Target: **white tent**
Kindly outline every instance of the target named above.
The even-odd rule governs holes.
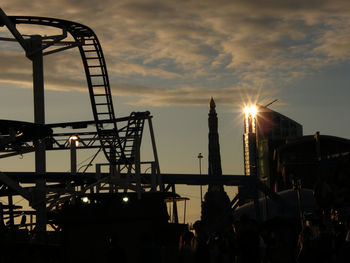
[[[290,189],[283,191],[277,193],[283,200],[287,205],[281,205],[281,202],[277,202],[273,200],[268,197],[263,197],[259,199],[259,205],[263,220],[270,219],[277,216],[287,218],[298,218],[298,206],[297,191]],[[301,197],[302,211],[305,213],[312,213],[317,209],[317,205],[313,195],[313,191],[311,189],[307,189],[303,188],[300,192],[301,192]],[[248,215],[251,219],[256,217],[254,203],[250,202],[243,205],[236,209],[233,215],[238,220],[240,216],[244,214]]]

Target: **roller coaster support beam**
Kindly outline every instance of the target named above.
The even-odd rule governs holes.
[[[141,172],[140,153],[140,139],[138,135],[136,133],[135,138],[135,165],[136,187],[137,191],[138,199],[141,199],[141,193],[142,189],[141,182]]]
[[[162,181],[162,178],[160,174],[160,170],[158,157],[156,145],[154,133],[152,121],[152,120],[149,116],[148,121],[149,127],[151,140],[152,144],[153,151],[154,157],[154,168],[152,168],[152,173],[155,172],[157,180],[157,184],[159,185],[160,191],[164,192],[164,185]]]
[[[43,62],[42,45],[42,40],[41,36],[33,35],[30,39],[30,44],[28,52],[32,56],[28,57],[32,60],[33,69],[33,73],[34,117],[34,123],[45,125],[45,115],[44,92]],[[41,176],[46,174],[46,161],[45,140],[34,140],[35,152],[35,172],[42,178],[36,180],[36,190],[38,201],[39,201],[36,208],[37,213],[36,218],[37,222],[36,229],[38,232],[42,232],[46,231],[46,224],[47,220],[46,215],[46,181],[44,176]]]
[[[18,42],[27,53],[28,50],[28,45],[26,41],[18,31],[15,26],[10,20],[1,8],[0,9],[0,26],[1,26],[5,25],[9,30]]]
[[[27,190],[20,186],[18,182],[12,179],[12,178],[1,172],[0,173],[0,181],[16,192],[24,198],[30,202],[31,200],[31,196]]]
[[[26,52],[26,56],[32,61],[33,71],[33,84],[34,106],[34,123],[39,124],[45,124],[45,115],[44,92],[43,61],[43,56],[42,49],[43,51],[42,37],[37,35],[32,35],[29,40],[25,40],[15,26],[3,11],[4,10],[0,9],[0,26],[5,25]],[[38,176],[39,174],[40,179],[35,180],[37,201],[35,207],[37,213],[36,218],[37,223],[36,228],[37,232],[42,232],[46,231],[46,181],[43,176],[46,172],[46,162],[45,141],[39,139],[34,141],[35,151],[35,171]]]
[[[173,201],[173,222],[177,224],[178,222],[177,204],[174,198]],[[176,193],[175,184],[173,184],[172,187],[172,192],[175,196]]]

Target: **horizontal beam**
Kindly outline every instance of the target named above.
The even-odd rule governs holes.
[[[44,125],[47,127],[54,128],[63,128],[70,127],[74,129],[86,128],[87,126],[91,125],[95,125],[96,122],[94,121],[79,121],[75,122],[70,122],[56,123],[48,124]],[[116,118],[113,120],[104,120],[98,121],[101,123],[105,123],[120,122],[127,121],[130,119],[138,119],[140,118],[137,114],[135,117],[131,116]],[[152,116],[150,115],[146,115],[149,113],[147,112],[140,112],[140,114],[144,116],[141,117],[148,118],[152,118]]]
[[[240,185],[256,183],[257,179],[253,177],[241,175],[228,175],[214,176],[195,174],[174,174],[164,173],[161,174],[163,182],[166,184],[198,185],[205,185],[214,184],[232,186],[238,186]],[[85,181],[90,182],[96,179],[96,173],[78,173],[73,176],[68,172],[47,172],[45,176],[36,175],[35,172],[6,172],[7,176],[16,181],[23,183],[31,183],[40,178],[43,177],[45,178],[47,182],[65,182],[66,180],[77,181]],[[140,174],[145,179],[150,179],[151,174]],[[109,176],[109,173],[101,173],[101,178]],[[120,175],[123,176],[123,173]]]
[[[257,180],[253,177],[241,175],[225,175],[217,176],[198,174],[161,174],[163,182],[167,184],[173,184],[196,185],[205,185],[214,184],[232,186],[237,186],[255,182]]]

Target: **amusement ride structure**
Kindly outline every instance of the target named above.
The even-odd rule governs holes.
[[[256,176],[228,175],[217,176],[213,175],[181,174],[161,174],[158,160],[156,144],[150,112],[133,112],[128,117],[116,118],[106,64],[101,46],[96,35],[89,27],[75,22],[52,18],[21,16],[7,16],[0,8],[0,26],[6,26],[15,39],[0,37],[2,41],[17,41],[25,51],[25,56],[33,62],[34,111],[34,123],[5,120],[0,120],[0,159],[31,152],[35,152],[35,172],[0,172],[0,196],[8,197],[8,205],[3,205],[1,214],[7,216],[10,226],[15,226],[15,216],[28,215],[32,218],[29,224],[22,223],[37,232],[43,232],[47,230],[47,225],[51,225],[56,230],[56,226],[48,218],[48,214],[68,200],[76,198],[80,199],[89,194],[134,192],[139,200],[144,192],[164,193],[171,192],[173,201],[180,198],[175,195],[175,184],[200,185],[216,185],[245,186],[252,193],[251,200],[257,201],[257,191],[264,191],[271,197],[282,203],[280,198],[261,183]],[[94,120],[89,121],[72,122],[45,124],[45,116],[43,64],[43,56],[66,50],[78,47],[85,72]],[[71,173],[46,172],[46,151],[55,151],[57,150],[69,150],[71,158]],[[96,164],[96,171],[92,173],[86,171],[92,164],[94,157],[82,172],[77,169],[76,158],[76,150],[95,148],[104,152],[107,164]],[[61,29],[63,34],[51,36],[32,35],[28,37],[21,34],[15,27],[20,24],[28,24]],[[146,122],[148,124],[153,152],[153,161],[141,161],[140,156],[140,148]],[[13,196],[21,196],[26,199],[33,210],[28,211],[20,210],[13,203]],[[239,193],[230,203],[231,213],[239,204],[240,197]],[[173,222],[178,223],[176,204],[174,201],[173,206]],[[108,166],[109,172],[101,172],[104,166]],[[257,218],[259,218],[259,206],[256,205]],[[142,170],[150,169],[150,173],[141,173]],[[86,128],[95,126],[95,131]],[[62,133],[62,129],[68,130]]]
[[[1,153],[0,158],[8,157],[35,151],[35,176],[25,175],[18,175],[16,179],[4,173],[0,175],[3,186],[2,190],[13,190],[29,201],[30,205],[37,211],[36,218],[36,227],[42,231],[46,231],[46,207],[52,208],[64,196],[80,195],[89,191],[100,191],[103,185],[107,184],[110,190],[114,191],[119,188],[133,190],[139,194],[147,188],[163,191],[164,186],[160,179],[160,174],[152,123],[152,117],[149,112],[133,112],[127,117],[116,119],[114,111],[106,64],[101,46],[97,37],[91,29],[81,24],[58,19],[37,17],[6,16],[4,12],[0,9],[0,21],[2,26],[6,26],[24,50],[27,58],[33,62],[34,108],[34,123],[28,123],[16,121],[1,120],[1,136],[0,141]],[[79,49],[86,76],[94,120],[77,122],[49,124],[45,123],[44,85],[43,68],[43,56],[75,47]],[[82,180],[83,176],[77,176],[76,161],[76,150],[97,148],[103,151],[110,169],[109,175],[101,178],[101,168],[98,164],[95,180],[89,180],[88,175]],[[72,162],[70,177],[52,178],[46,171],[45,151],[70,149]],[[15,27],[19,24],[30,24],[58,28],[62,30],[62,34],[54,36],[44,36],[34,35],[25,39]],[[145,122],[148,122],[154,156],[154,160],[149,162],[140,162],[140,148]],[[152,175],[149,181],[140,177],[141,165],[147,165],[151,167]],[[18,183],[36,183],[35,188],[23,188]],[[92,125],[96,126],[96,131],[83,131]],[[63,128],[71,130],[63,133],[54,131]],[[69,33],[74,41],[65,41]],[[59,184],[47,186],[46,182],[54,182]],[[0,38],[3,40],[13,41],[13,39]],[[11,203],[12,196],[9,194],[9,203]],[[13,223],[13,216],[10,221]]]

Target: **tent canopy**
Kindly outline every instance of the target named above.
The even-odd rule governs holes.
[[[288,189],[290,190],[285,190],[278,193],[287,205],[283,206],[268,197],[263,197],[259,199],[259,205],[263,220],[267,220],[275,217],[294,218],[298,218],[298,207],[297,190]],[[301,191],[301,197],[302,211],[305,213],[312,213],[316,211],[318,207],[314,198],[313,194],[313,190],[302,188]],[[245,214],[254,219],[256,218],[255,211],[254,202],[250,202],[241,206],[235,211],[233,215],[235,219],[239,219],[241,215]]]

